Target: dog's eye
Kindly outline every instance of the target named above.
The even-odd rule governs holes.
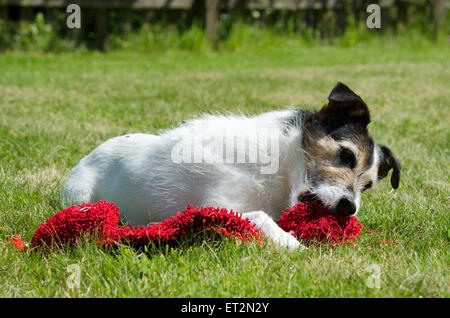
[[[342,148],[340,151],[340,159],[342,163],[352,169],[355,167],[356,163],[356,159],[354,153],[350,150],[346,148]]]
[[[372,187],[373,184],[372,181],[370,181],[363,187],[362,192],[363,192],[367,190]]]

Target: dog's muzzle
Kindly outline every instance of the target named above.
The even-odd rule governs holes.
[[[348,217],[352,215],[356,212],[356,206],[354,202],[351,198],[343,197],[338,202],[335,208],[331,209],[336,213]],[[307,202],[311,202],[319,200],[319,199],[316,194],[313,193],[309,191],[303,193],[298,196],[297,201],[303,203]]]

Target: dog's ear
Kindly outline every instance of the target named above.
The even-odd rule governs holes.
[[[393,169],[390,181],[393,188],[395,189],[399,188],[401,165],[397,158],[393,155],[392,151],[387,147],[383,145],[378,145],[380,152],[381,157],[379,162],[378,173],[378,179],[385,178],[390,170]]]
[[[370,122],[370,115],[368,107],[363,100],[343,83],[338,82],[331,92],[328,98],[329,103],[322,108],[317,114],[318,119],[326,124],[335,128],[350,123],[360,124],[362,127],[366,127]]]

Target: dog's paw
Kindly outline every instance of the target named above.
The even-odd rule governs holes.
[[[248,212],[242,215],[246,218],[257,228],[261,230],[262,234],[268,239],[269,243],[273,244],[277,249],[286,248],[292,251],[298,249],[302,250],[306,249],[294,236],[286,232],[279,227],[265,212],[261,211],[254,211],[252,212]]]
[[[298,250],[302,250],[307,249],[306,247],[301,244],[300,243],[294,236],[286,232],[283,231],[277,234],[272,240],[276,248],[279,249],[286,248],[291,251]]]

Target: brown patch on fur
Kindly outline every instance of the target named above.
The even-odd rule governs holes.
[[[354,135],[351,139],[337,140],[331,137],[319,123],[315,122],[310,124],[304,131],[302,143],[306,161],[305,165],[306,173],[308,176],[318,182],[325,181],[330,184],[350,189],[355,192],[359,191],[370,181],[376,180],[377,169],[370,163],[373,149],[370,146],[367,135]],[[352,169],[342,164],[340,160],[340,150],[344,147],[354,152],[356,160],[356,166]]]

